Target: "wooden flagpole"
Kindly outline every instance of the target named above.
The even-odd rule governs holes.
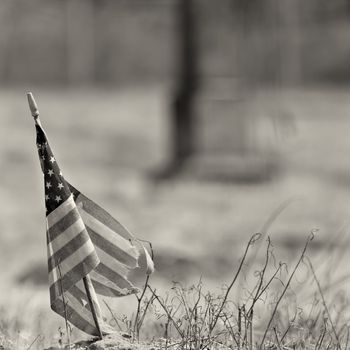
[[[99,337],[102,341],[103,338],[103,335],[99,324],[95,308],[93,304],[93,303],[90,290],[88,281],[87,280],[87,276],[83,277],[83,281],[86,292],[87,297],[90,307],[95,324],[98,332]]]
[[[86,277],[83,277],[83,281],[88,301],[92,314],[98,333],[98,335],[101,340],[103,339],[103,335],[101,330],[97,316],[95,307],[93,303],[89,286],[89,284]],[[28,91],[27,96],[28,102],[31,113],[36,123],[41,126],[39,115],[40,114],[35,100],[32,93]]]

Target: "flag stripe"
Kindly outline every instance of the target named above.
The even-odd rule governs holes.
[[[62,235],[62,234],[65,235],[67,230],[79,221],[81,221],[81,225],[83,225],[83,221],[82,221],[78,211],[75,207],[69,211],[69,212],[53,225],[48,229],[49,234],[49,238],[52,242],[53,241]]]
[[[66,301],[72,305],[77,313],[83,318],[91,325],[95,325],[95,320],[94,322],[93,316],[91,312],[87,307],[89,307],[89,304],[83,305],[70,291],[64,295],[67,296]],[[96,315],[98,319],[101,330],[104,334],[109,333],[114,330],[112,330],[109,326],[104,323],[102,317],[101,319],[101,314],[99,306],[95,311],[96,311]],[[87,276],[88,283],[90,287],[91,296],[94,302],[94,304],[98,302],[97,301],[96,295],[91,284],[89,277]]]
[[[70,197],[58,207],[53,211],[47,215],[48,228],[50,228],[54,225],[70,212],[70,211],[76,207],[75,204],[72,194]]]
[[[86,228],[91,240],[95,246],[95,248],[109,255],[111,261],[116,261],[125,266],[130,268],[134,268],[138,266],[138,260],[128,254],[117,246],[114,245],[104,238],[98,233],[89,226],[87,224]]]
[[[117,274],[125,277],[128,275],[129,271],[128,267],[121,263],[116,260],[104,251],[98,247],[96,245],[95,247],[96,252],[98,255],[101,263],[102,263],[107,266],[112,270],[116,272]]]
[[[89,334],[94,335],[98,335],[98,332],[96,326],[92,324],[82,316],[81,317],[80,313],[76,310],[81,308],[77,305],[72,305],[66,304],[66,308],[68,321],[78,328],[79,329]],[[57,299],[54,304],[51,305],[52,310],[59,314],[60,316],[65,317],[64,303],[61,299]]]
[[[118,297],[125,296],[131,294],[129,290],[125,289],[115,288],[103,284],[97,280],[93,279],[92,275],[91,277],[92,283],[95,289],[96,293],[103,295],[107,297]]]
[[[91,310],[88,302],[88,298],[86,292],[84,284],[82,280],[81,280],[68,291],[78,299],[82,300],[82,305],[83,305],[89,310]],[[102,313],[99,305],[97,297],[91,282],[90,274],[86,276],[86,277],[90,290],[90,292],[96,313],[98,317],[100,317]],[[83,302],[83,300],[85,302],[85,306]]]
[[[50,256],[48,260],[48,266],[49,272],[50,272],[61,262],[64,262],[67,258],[71,256],[76,255],[79,249],[84,249],[84,245],[91,239],[89,237],[86,233],[85,229],[79,233],[65,245],[60,249]],[[79,260],[80,262],[80,256],[78,256]],[[89,251],[86,252],[89,253]]]
[[[96,290],[96,293],[106,296],[119,296],[128,295],[136,291],[137,289],[130,283],[128,283],[132,286],[125,288],[121,287],[113,281],[112,281],[106,277],[99,273],[98,273],[94,270],[89,274],[92,282]]]
[[[62,277],[66,275],[70,270],[74,270],[74,268],[82,262],[82,261],[93,253],[95,253],[94,247],[90,240],[88,240],[81,246],[77,249],[76,248],[75,252],[63,260],[61,261],[57,261],[57,265],[54,267],[56,268],[59,274],[58,267],[58,263],[60,266],[60,271],[62,275]],[[52,269],[49,273],[49,275],[52,271]],[[54,282],[56,282],[55,279]]]
[[[48,274],[49,284],[50,286],[54,281],[58,280],[59,272],[57,269],[53,269],[51,272],[51,273]],[[48,259],[53,255],[53,251],[52,247],[50,243],[48,243],[47,246],[47,253]]]
[[[89,309],[90,309],[90,307],[88,303],[86,293],[78,287],[79,281],[76,285],[72,286],[67,293],[69,293],[73,295],[79,302],[81,305]],[[87,302],[86,303],[86,305],[84,305],[83,301]]]
[[[71,305],[79,315],[92,325],[94,325],[94,322],[91,311],[87,308],[89,305],[88,303],[84,305],[81,300],[77,299],[70,291],[66,292],[64,296],[65,296],[66,302],[68,301],[68,305]]]
[[[119,274],[114,270],[110,269],[107,265],[101,263],[93,270],[105,277],[109,280],[116,284],[121,288],[133,288],[133,286],[131,282],[124,276]]]
[[[138,252],[136,248],[131,245],[130,241],[129,241],[117,234],[108,227],[88,213],[83,209],[80,208],[79,212],[86,226],[86,227],[90,229],[89,233],[92,241],[102,249],[108,251],[108,253],[123,263],[132,267],[137,267]]]
[[[85,232],[85,227],[83,222],[81,218],[79,218],[75,223],[70,226],[64,231],[54,239],[49,242],[52,248],[52,254],[58,251],[79,234],[84,230]]]
[[[92,201],[82,194],[80,193],[76,200],[77,204],[81,203],[85,212],[86,212],[108,227],[113,231],[121,236],[128,241],[136,238],[121,224],[106,211],[98,205]]]
[[[89,255],[80,263],[71,269],[71,270],[64,274],[62,274],[62,278],[56,281],[52,278],[50,281],[50,295],[52,301],[61,295],[61,285],[64,292],[66,291],[80,280],[85,276],[91,271],[92,271],[99,262],[95,251],[94,251]],[[59,275],[57,268],[50,272],[49,277],[55,272]]]

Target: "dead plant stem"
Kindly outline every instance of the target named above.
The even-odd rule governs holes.
[[[311,233],[307,240],[301,255],[289,278],[281,294],[276,303],[273,311],[267,326],[260,344],[259,348],[262,349],[265,339],[273,320],[276,313],[279,305],[285,294],[291,282],[294,275],[305,255],[305,253],[310,242],[313,238],[314,237],[313,233]]]
[[[322,301],[323,305],[328,317],[330,323],[332,328],[332,330],[336,339],[338,344],[337,345],[340,350],[341,350],[341,347],[339,337],[337,333],[328,308],[325,300],[323,292],[321,286],[317,277],[314,269],[310,259],[308,257],[307,260],[309,264],[311,270],[315,281],[317,285]]]

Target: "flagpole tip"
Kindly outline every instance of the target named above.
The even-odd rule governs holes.
[[[33,117],[36,121],[39,117],[39,111],[35,100],[32,93],[31,92],[27,92],[27,97],[30,110]]]

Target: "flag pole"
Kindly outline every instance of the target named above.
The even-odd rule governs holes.
[[[39,112],[37,105],[32,93],[30,92],[28,92],[27,95],[28,102],[31,113],[34,119],[35,123],[40,125]]]
[[[87,297],[92,314],[94,320],[98,333],[99,338],[102,340],[103,339],[103,335],[100,327],[96,312],[92,299],[88,281],[87,280],[87,276],[83,277],[83,281],[86,292]]]
[[[93,303],[91,293],[87,279],[86,275],[84,278],[83,276],[83,281],[86,292],[86,294],[88,301],[92,314],[98,334],[98,335],[101,340],[103,339],[103,335],[101,330],[97,316],[95,307]],[[32,93],[28,91],[27,96],[28,102],[31,113],[34,119],[35,123],[41,126],[39,115],[40,115],[37,105]]]

